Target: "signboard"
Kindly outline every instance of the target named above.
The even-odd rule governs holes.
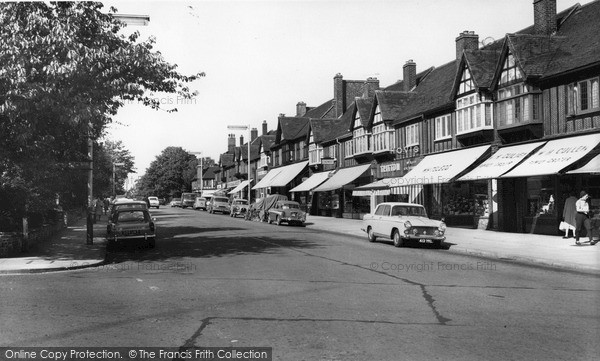
[[[321,163],[323,165],[334,165],[336,160],[337,159],[331,158],[322,158]]]

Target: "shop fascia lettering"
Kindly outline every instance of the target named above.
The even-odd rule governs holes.
[[[395,163],[387,164],[380,165],[380,172],[383,173],[387,173],[401,170],[401,166],[399,162]]]

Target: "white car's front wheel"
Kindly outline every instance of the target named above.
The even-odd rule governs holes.
[[[367,233],[369,242],[375,242],[377,237],[375,236],[373,231],[371,227],[369,226],[367,229]]]
[[[404,241],[400,234],[398,230],[395,230],[393,234],[393,243],[395,247],[402,247],[404,243]]]

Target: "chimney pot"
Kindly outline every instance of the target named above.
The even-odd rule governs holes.
[[[252,128],[251,131],[251,140],[249,141],[253,142],[258,136],[258,132],[257,128]]]
[[[534,30],[535,34],[542,35],[550,35],[554,34],[557,30],[556,11],[556,0],[533,0],[534,10]]]
[[[262,124],[262,135],[267,135],[268,131],[268,125],[266,120],[264,120]]]
[[[302,101],[301,101],[297,103],[296,108],[296,116],[301,117],[305,115],[307,111],[306,103]]]
[[[403,69],[403,77],[404,91],[408,92],[409,91],[416,85],[416,63],[411,59],[404,64]]]

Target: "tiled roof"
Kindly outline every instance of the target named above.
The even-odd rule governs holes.
[[[390,91],[404,91],[404,80],[398,80],[397,82],[389,86],[384,88],[383,90]],[[421,72],[416,74],[416,85],[418,86],[424,77],[428,75],[428,74],[435,68],[431,67]]]
[[[353,117],[355,104],[354,101],[342,116],[338,118],[310,119],[310,124],[314,143],[320,144],[341,138],[351,136],[352,132],[350,130],[353,124]]]
[[[202,174],[202,179],[214,179],[215,177],[215,171],[219,170],[221,168],[217,167],[216,167],[212,166],[214,167],[209,167],[204,170]]]
[[[234,154],[230,153],[224,153],[220,155],[220,158],[219,163],[221,167],[226,167],[233,166],[234,164]]]
[[[373,109],[374,98],[356,98],[355,101],[357,110],[360,116],[361,122],[364,128],[368,128],[370,125],[370,120]]]
[[[268,135],[263,135],[259,137],[262,147],[263,151],[269,151],[275,141],[275,134],[270,134],[270,131]]]
[[[496,69],[501,53],[499,50],[468,50],[464,52],[463,58],[467,63],[476,86],[480,88],[488,89],[491,87],[494,73]],[[454,88],[456,89],[457,85],[460,80],[459,77],[463,74],[457,74],[457,81]]]
[[[410,100],[398,113],[396,119],[393,119],[393,124],[395,125],[414,118],[426,113],[434,112],[453,105],[452,94],[452,90],[456,74],[457,60],[453,61],[433,69],[422,81],[413,93]]]
[[[579,7],[576,4],[575,9],[568,9],[561,14],[570,14],[558,28],[557,36],[567,38],[563,41],[557,41],[557,48],[552,57],[548,62],[542,77],[549,77],[558,75],[565,72],[586,67],[600,62],[600,1],[594,1]],[[575,10],[571,13],[567,11]]]
[[[332,108],[333,110],[333,99],[331,99],[320,105],[318,107],[312,108],[304,115],[304,117],[309,118],[324,118],[326,114],[331,111]]]
[[[307,136],[308,132],[308,124],[309,118],[303,117],[285,117],[281,116],[283,117],[279,117],[277,137],[276,141],[280,142],[283,140],[288,141],[292,141]]]
[[[385,121],[393,121],[402,118],[402,117],[408,104],[416,98],[417,94],[413,92],[389,91],[376,91],[377,105],[378,103],[381,113],[382,119]]]

